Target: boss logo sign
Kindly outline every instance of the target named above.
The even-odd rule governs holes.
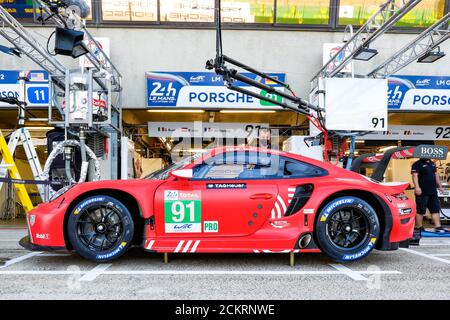
[[[422,145],[420,145],[415,148],[413,156],[416,158],[421,158],[434,159],[445,160],[447,157],[448,151],[448,147],[444,146]]]

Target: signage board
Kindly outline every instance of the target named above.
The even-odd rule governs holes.
[[[386,97],[388,88],[386,79],[337,78],[325,78],[325,85],[326,92],[325,103],[325,117],[326,127],[328,130],[357,131],[383,131],[387,130],[388,112]]]
[[[430,159],[445,160],[447,159],[448,151],[448,147],[446,146],[424,145],[418,145],[414,150],[413,158],[425,158]]]
[[[324,43],[323,46],[323,65],[325,65],[331,58],[335,56],[338,51],[343,47],[345,43]],[[352,71],[352,64],[353,63],[349,62],[339,71],[342,73],[351,73]],[[336,59],[337,60],[335,61],[340,63],[344,61],[345,57],[344,53],[341,52]],[[332,72],[333,70],[333,66],[334,65],[330,64],[327,69],[327,72]]]
[[[269,124],[263,123],[214,123],[195,121],[197,122],[148,122],[148,133],[150,137],[166,137],[171,138],[181,137],[204,138],[254,138],[259,136],[259,130],[263,128],[268,128]]]
[[[0,3],[1,6],[16,19],[24,19],[33,20],[34,18],[34,10],[33,1],[31,0],[1,0]]]
[[[102,64],[103,65],[107,65],[107,61],[103,55],[102,55],[98,49],[99,46],[100,47],[109,59],[110,55],[110,39],[106,37],[96,37],[93,39],[97,42],[98,46],[98,47],[96,45],[94,41],[86,40],[84,40],[84,42],[88,48],[92,51],[94,55]],[[80,67],[89,68],[94,68],[94,66],[90,60],[85,55],[80,57],[79,62]]]
[[[26,97],[27,106],[36,107],[46,107],[49,102],[49,79],[47,71],[30,71],[26,74],[29,80],[26,85]],[[15,97],[19,98],[19,82],[18,80],[20,71],[0,70],[0,97]],[[0,102],[0,107],[13,107],[9,104]]]
[[[421,141],[440,140],[438,141],[445,140],[450,141],[450,124],[448,125],[425,126],[417,125],[399,125],[389,126],[387,131],[381,132],[375,132],[362,136],[361,139],[368,140],[416,140]]]
[[[441,111],[450,112],[450,77],[426,76],[393,76],[388,78],[388,103],[389,111]]]
[[[147,104],[148,108],[174,108],[178,107],[185,108],[226,109],[281,109],[278,106],[229,89],[225,86],[222,76],[218,75],[213,72],[146,72],[147,90]],[[271,94],[263,90],[252,87],[236,80],[235,85],[283,102],[283,97],[277,95]],[[269,80],[262,79],[251,73],[241,73],[245,76],[270,86],[283,90],[285,89]],[[270,73],[268,74],[284,82],[285,80],[285,74],[279,73]]]

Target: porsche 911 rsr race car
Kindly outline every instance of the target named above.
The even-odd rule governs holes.
[[[101,262],[111,261],[121,256],[133,245],[141,245],[145,251],[163,253],[193,253],[322,252],[335,261],[351,261],[363,258],[375,248],[381,250],[396,250],[400,243],[412,237],[416,204],[403,193],[409,184],[401,183],[382,184],[356,173],[325,163],[290,153],[251,147],[226,147],[211,150],[204,154],[185,159],[169,167],[156,172],[143,179],[92,182],[77,184],[50,201],[39,205],[27,215],[29,235],[21,240],[22,246],[32,250],[73,250],[86,259]]]

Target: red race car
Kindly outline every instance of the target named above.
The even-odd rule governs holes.
[[[21,240],[21,245],[30,250],[74,250],[84,258],[99,262],[111,261],[124,254],[131,245],[140,245],[148,252],[171,253],[209,253],[322,252],[335,261],[351,261],[360,259],[369,254],[373,248],[384,250],[396,250],[401,242],[412,237],[416,204],[403,193],[408,183],[387,184],[379,183],[361,175],[332,165],[290,153],[251,147],[226,147],[211,150],[204,154],[188,158],[139,180],[100,181],[77,184],[50,201],[39,205],[27,215],[29,235]]]

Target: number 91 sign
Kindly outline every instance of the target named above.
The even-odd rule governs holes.
[[[386,131],[388,127],[388,98],[387,100],[388,84],[387,79],[337,78],[327,78],[325,81],[325,114],[326,126],[328,130],[359,131]]]
[[[172,233],[202,232],[202,228],[201,195],[201,191],[196,190],[192,191],[166,190],[164,193],[164,205],[165,227],[165,233]]]

